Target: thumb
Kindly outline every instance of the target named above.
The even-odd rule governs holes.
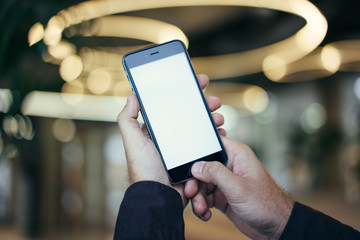
[[[206,183],[211,183],[218,187],[225,195],[233,191],[233,187],[238,184],[238,177],[227,168],[221,163],[217,161],[207,162],[202,161],[200,162],[196,162],[192,167],[191,172],[194,178]]]
[[[127,99],[126,106],[125,104],[124,108],[119,115],[118,118],[122,116],[122,115],[127,117],[137,119],[140,108],[139,104],[135,95],[134,94],[130,94]]]
[[[135,132],[141,131],[141,129],[137,119],[139,113],[140,107],[136,97],[134,94],[130,94],[128,97],[126,104],[122,111],[119,114],[117,118],[117,122],[120,129],[120,131],[124,138],[133,134],[135,129]]]

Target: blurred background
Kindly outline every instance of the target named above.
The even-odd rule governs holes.
[[[121,136],[116,124],[116,116],[121,110],[130,91],[121,63],[122,56],[128,52],[151,44],[164,42],[173,39],[181,39],[188,47],[196,72],[208,74],[212,82],[204,94],[219,96],[224,104],[220,111],[225,117],[225,128],[229,136],[250,145],[278,184],[295,199],[323,211],[360,231],[360,24],[358,18],[359,0],[293,0],[181,1],[177,3],[161,0],[82,1],[78,0],[2,0],[0,6],[0,239],[112,239],[117,211],[129,181]],[[185,209],[186,239],[247,239],[223,216],[214,210],[213,219],[206,224],[194,216],[189,208]]]

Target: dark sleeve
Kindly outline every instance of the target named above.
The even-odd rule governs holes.
[[[312,240],[325,239],[329,240],[334,239],[351,239],[353,240],[360,239],[360,233],[354,229],[322,213],[311,208],[296,202],[290,217],[286,226],[279,240],[285,240],[289,239],[293,240],[302,239]]]
[[[172,188],[156,182],[145,181],[136,183],[130,186],[125,193],[124,198],[120,206],[115,228],[114,240],[135,239],[168,239],[181,240],[185,239],[184,234],[183,208],[180,194]]]

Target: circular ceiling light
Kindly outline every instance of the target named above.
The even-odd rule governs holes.
[[[317,8],[313,4],[308,1],[302,0],[275,0],[271,1],[267,0],[228,0],[224,1],[212,0],[205,1],[195,0],[172,1],[162,0],[153,1],[143,0],[137,0],[107,1],[90,1],[84,2],[61,11],[55,16],[51,18],[44,32],[44,42],[49,45],[57,45],[61,40],[63,31],[71,26],[90,20],[114,14],[140,10],[170,7],[201,6],[241,6],[271,9],[290,13],[302,17],[306,22],[305,26],[292,36],[279,42],[256,49],[238,53],[229,54],[214,56],[194,58],[192,60],[197,71],[207,73],[211,79],[219,79],[245,75],[263,71],[271,80],[274,75],[276,79],[284,75],[284,68],[288,64],[293,62],[305,56],[317,47],[323,39],[327,31],[327,22],[325,18]],[[156,41],[145,34],[141,36],[137,35],[139,30],[124,36],[149,40],[156,43],[170,40],[169,37],[160,37],[163,33],[157,26],[149,35],[159,37]],[[38,35],[33,35],[38,37],[28,41],[33,44],[39,39]],[[107,21],[112,21],[114,17],[121,17],[119,16],[112,16]],[[101,25],[102,20],[98,20],[100,25],[104,27],[102,31],[108,29]],[[182,31],[174,27],[175,32]],[[136,23],[136,30],[141,24]],[[108,35],[103,33],[98,35]]]

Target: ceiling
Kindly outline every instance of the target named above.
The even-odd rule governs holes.
[[[175,25],[184,31],[190,42],[189,50],[191,57],[216,55],[253,49],[273,43],[290,36],[300,29],[305,23],[302,18],[286,13],[264,9],[260,9],[241,7],[215,7],[190,7],[168,8],[131,12],[125,14],[158,19]],[[20,93],[23,95],[33,90],[59,91],[63,83],[58,73],[58,67],[43,62],[40,55],[44,49],[44,45],[40,43],[30,48],[26,45],[27,30],[36,22],[40,22],[45,25],[48,20],[59,11],[80,2],[75,0],[53,1],[38,0],[16,1],[4,0],[2,4],[0,28],[4,34],[1,41],[2,50],[0,65],[0,75],[1,79],[0,88],[21,88]],[[329,26],[327,35],[321,45],[339,40],[350,39],[360,39],[360,22],[358,18],[358,9],[360,9],[360,2],[355,0],[317,0],[312,2],[320,9],[327,19]],[[75,44],[90,46],[109,46],[121,44],[138,44],[138,41],[115,38],[93,38],[75,38],[71,39]],[[270,81],[262,73],[248,76],[238,77],[224,80],[229,81],[252,82],[265,88],[277,84]]]

